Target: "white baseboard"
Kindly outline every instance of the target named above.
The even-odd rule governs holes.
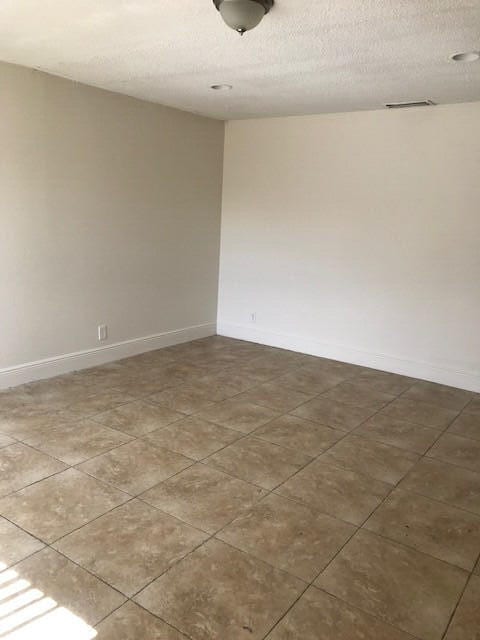
[[[408,360],[385,354],[372,353],[341,345],[323,343],[314,339],[295,335],[278,333],[267,329],[244,325],[221,322],[217,322],[217,331],[219,335],[291,350],[302,353],[360,365],[434,382],[480,393],[480,374],[443,368],[426,362]]]
[[[214,335],[216,331],[216,323],[205,323],[203,324],[164,332],[154,335],[132,339],[87,350],[53,357],[8,368],[0,369],[0,389],[16,386],[21,384],[103,364],[142,353],[185,342]]]

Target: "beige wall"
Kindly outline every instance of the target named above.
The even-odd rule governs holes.
[[[219,333],[347,360],[480,391],[480,103],[389,112],[385,111],[231,122],[226,127],[219,311]]]
[[[109,328],[109,344],[216,321],[224,124],[219,122],[66,81],[20,67],[0,63],[0,369],[97,347],[97,324],[106,323]]]

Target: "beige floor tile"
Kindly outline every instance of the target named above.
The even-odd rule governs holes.
[[[232,371],[223,371],[219,373],[206,374],[201,379],[191,382],[192,386],[197,389],[204,392],[206,397],[213,401],[218,402],[239,394],[251,388],[258,383],[249,376]]]
[[[206,421],[196,416],[191,416],[147,435],[144,439],[152,445],[165,448],[196,460],[200,460],[212,454],[238,439],[242,435],[238,432]]]
[[[271,494],[256,505],[251,510],[239,517],[216,536],[218,538],[272,565],[308,582],[312,581],[325,567],[356,530],[356,527],[275,494]]]
[[[137,401],[122,406],[102,414],[95,415],[95,421],[108,427],[119,430],[135,437],[141,437],[151,432],[174,422],[185,417],[182,413],[176,412],[164,407],[145,401]]]
[[[253,435],[258,438],[277,444],[284,447],[301,451],[308,455],[315,456],[323,452],[345,436],[345,432],[302,419],[292,415],[285,415],[276,419],[264,426],[256,430]]]
[[[321,372],[329,374],[333,374],[342,376],[344,380],[351,378],[358,375],[363,371],[362,367],[325,358],[320,358],[320,357],[309,361],[302,367],[313,372]]]
[[[480,474],[432,459],[425,458],[420,460],[400,484],[400,488],[435,499],[480,515]]]
[[[472,576],[461,599],[445,638],[445,640],[478,640],[480,636],[480,577]]]
[[[357,427],[376,412],[373,409],[343,404],[335,402],[319,397],[295,409],[291,413],[299,417],[317,422],[340,430],[349,431]]]
[[[257,485],[266,489],[272,489],[295,473],[312,459],[302,453],[284,448],[252,437],[248,437],[229,446],[210,457],[207,461],[208,465],[221,471]]]
[[[412,386],[416,381],[415,379],[400,375],[371,369],[366,369],[354,379],[355,383],[358,387],[369,388],[376,391],[396,396],[404,392]]]
[[[69,535],[55,544],[55,548],[129,597],[141,589],[207,538],[207,535],[138,500],[134,500],[108,513]]]
[[[140,588],[152,612],[121,600],[96,619],[100,638],[137,640],[257,640],[367,640],[440,639],[471,568],[480,582],[479,540],[480,504],[480,395],[381,371],[218,336],[214,336],[0,392],[0,484],[19,481],[22,488],[0,499],[0,570],[44,553],[43,542],[71,545],[72,561],[60,558],[94,582],[74,578],[75,590],[70,589],[70,573],[55,565],[48,578],[71,599],[101,605],[104,597],[95,590],[104,575],[130,596]],[[468,591],[445,640],[470,640],[469,631],[478,626],[472,604],[479,598]],[[60,606],[25,628],[36,638],[56,637],[62,626]],[[340,599],[312,587],[302,595],[310,580],[321,571],[333,584]],[[364,528],[342,547],[347,535],[363,524]],[[60,465],[58,471],[44,470],[45,460]],[[61,460],[78,467],[67,471]],[[84,566],[75,565],[74,552]]]
[[[5,435],[1,434],[0,435],[0,448],[6,447],[10,445],[15,444],[15,440]]]
[[[258,357],[250,361],[234,367],[235,371],[242,375],[247,375],[258,384],[261,384],[267,382],[284,374],[288,371],[295,369],[297,367],[289,367],[287,369],[280,364],[276,363],[266,362],[263,359]]]
[[[211,540],[150,585],[135,598],[144,607],[196,640],[261,640],[269,630],[296,600],[304,588],[304,583],[217,540]]]
[[[238,399],[267,407],[280,413],[289,411],[308,401],[312,398],[312,394],[307,394],[293,389],[289,389],[276,382],[269,382],[258,386],[253,389],[238,396]]]
[[[201,464],[198,464],[159,484],[141,495],[141,499],[163,511],[172,515],[198,528],[211,533],[216,532],[236,517],[245,511],[266,494],[265,490],[220,472]]]
[[[23,444],[18,443],[0,449],[0,496],[4,496],[61,471],[66,468],[65,464],[49,456]]]
[[[132,368],[127,377],[120,383],[116,384],[115,388],[129,395],[139,399],[143,399],[153,394],[158,393],[170,388],[183,384],[182,378],[169,375],[160,370],[140,368],[136,370]]]
[[[420,401],[448,409],[459,411],[463,409],[472,398],[473,394],[471,392],[443,385],[425,381],[418,381],[402,396],[405,398]]]
[[[208,408],[200,411],[197,415],[206,420],[237,431],[247,434],[262,426],[278,416],[278,413],[266,407],[247,402],[235,400],[228,400],[215,404]]]
[[[318,460],[308,466],[275,490],[276,493],[301,502],[325,513],[356,525],[360,525],[382,501],[391,489],[392,486],[355,472],[328,465]]]
[[[205,391],[186,385],[181,386],[166,390],[154,395],[150,396],[149,400],[174,411],[190,415],[208,407],[212,405],[212,401],[205,396]]]
[[[403,478],[419,459],[418,455],[390,446],[353,435],[349,435],[321,456],[321,460],[329,464],[349,469],[387,483],[396,484]]]
[[[390,415],[394,418],[411,422],[427,427],[442,431],[445,430],[458,415],[458,411],[449,409],[436,405],[429,404],[418,400],[407,399],[402,396],[382,410],[382,414]]]
[[[322,394],[321,398],[328,401],[337,402],[358,407],[363,407],[378,410],[385,406],[393,400],[395,396],[365,387],[364,385],[358,385],[354,382],[346,381],[334,387],[328,391]]]
[[[361,609],[423,640],[440,640],[447,626],[468,577],[466,572],[426,555],[391,542],[365,531],[359,531],[337,556],[316,582],[317,586]]]
[[[311,395],[317,395],[324,392],[342,382],[345,378],[340,374],[330,373],[322,371],[312,371],[303,367],[294,370],[276,379],[274,383]]]
[[[38,589],[48,598],[52,598],[59,607],[63,607],[73,614],[80,617],[87,625],[94,625],[122,604],[126,600],[123,596],[51,548],[46,548],[15,566],[19,579],[30,581],[31,588]],[[36,636],[32,634],[31,638],[46,639],[50,636]],[[64,633],[68,636],[68,625]]]
[[[104,620],[96,627],[97,633],[96,640],[187,640],[185,636],[151,614],[132,602],[127,602]]]
[[[0,514],[4,516],[35,536],[49,543],[68,533],[127,500],[127,495],[74,469],[67,470],[28,487],[0,500]]]
[[[355,430],[355,434],[360,436],[415,453],[422,455],[428,450],[439,437],[438,431],[417,425],[413,423],[399,420],[384,414],[377,414],[368,420],[362,425]]]
[[[136,440],[86,462],[78,467],[82,471],[96,478],[132,495],[137,495],[193,464],[192,460],[169,450],[156,447],[141,440]]]
[[[60,424],[55,426],[37,430],[35,434],[24,439],[26,443],[60,460],[69,465],[75,465],[114,448],[131,440],[131,436],[113,429],[107,428],[92,420],[87,419],[72,423]]]
[[[442,436],[430,450],[427,456],[480,473],[480,441],[470,439],[448,433],[442,435]]]
[[[43,548],[44,544],[23,531],[15,525],[4,518],[0,517],[0,571],[3,565],[10,566],[29,556]]]
[[[71,422],[79,420],[79,416],[68,411],[43,411],[34,410],[30,411],[17,413],[13,412],[6,416],[0,418],[0,432],[19,440],[23,440],[35,434],[39,430],[67,422]]]
[[[412,640],[412,636],[394,628],[314,587],[310,587],[294,606],[267,637],[267,640]]]
[[[108,389],[100,392],[94,389],[87,395],[77,402],[75,402],[68,406],[68,410],[83,417],[87,417],[110,410],[114,408],[135,400],[135,397],[127,395],[124,391],[113,389]]]
[[[465,408],[465,411],[472,414],[479,416],[480,414],[480,394],[474,394],[474,396],[469,403]]]
[[[452,423],[447,432],[473,439],[480,440],[480,414],[469,413],[465,411]]]
[[[469,571],[473,569],[480,553],[480,517],[428,498],[397,489],[386,500],[364,525],[368,530],[406,545]]]

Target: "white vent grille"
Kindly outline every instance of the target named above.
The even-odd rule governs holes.
[[[385,107],[389,109],[398,109],[416,107],[433,106],[436,104],[431,100],[422,100],[420,101],[405,102],[389,103],[385,104]]]

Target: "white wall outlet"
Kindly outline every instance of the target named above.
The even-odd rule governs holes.
[[[256,323],[257,319],[257,315],[256,312],[254,312],[250,314],[250,323]]]
[[[106,340],[108,336],[108,332],[107,325],[99,325],[98,328],[98,340],[100,341],[104,341]]]

